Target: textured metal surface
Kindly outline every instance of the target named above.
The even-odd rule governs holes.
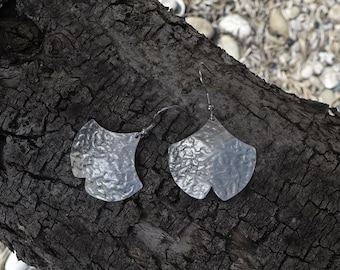
[[[219,198],[223,200],[227,200],[239,193],[247,184],[250,180],[254,171],[256,162],[256,152],[255,148],[238,140],[226,130],[218,120],[208,120],[206,124],[199,130],[190,136],[176,143],[172,144],[169,148],[169,165],[170,171],[175,181],[180,188],[189,195],[195,198],[200,199],[205,198],[211,187]]]
[[[85,183],[85,189],[93,197],[106,201],[118,201],[123,200],[131,196],[141,189],[143,186],[135,170],[135,153],[140,137],[138,132],[130,133],[119,133],[111,132],[103,128],[94,120],[89,120],[79,131],[75,137],[73,143],[70,156],[73,175],[80,178],[86,178]]]

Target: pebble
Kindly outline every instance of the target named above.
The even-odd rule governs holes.
[[[162,6],[164,6],[170,9],[176,9],[177,5],[176,1],[172,0],[160,0],[158,1],[164,5]]]
[[[208,39],[212,38],[214,34],[214,30],[210,22],[207,20],[203,18],[199,17],[186,17],[185,19],[188,24],[189,24],[196,29],[199,33],[205,35]]]
[[[313,67],[314,74],[316,75],[320,75],[322,72],[324,68],[323,66],[320,62],[316,62]]]
[[[311,76],[309,80],[310,82],[315,88],[319,90],[323,89],[323,86],[319,78],[315,76]]]
[[[333,23],[329,22],[327,22],[322,25],[322,29],[326,31],[329,30],[331,30],[333,27]]]
[[[299,32],[303,30],[303,27],[300,21],[296,19],[292,20],[289,23],[291,28],[294,29],[295,32]]]
[[[340,89],[340,80],[339,82],[333,90],[336,91],[338,91],[339,93]]]
[[[27,264],[22,261],[18,259],[15,253],[11,253],[7,259],[5,265],[3,266],[5,267],[0,269],[21,270],[29,270],[27,269],[35,270],[36,268],[28,266]]]
[[[313,67],[309,64],[307,64],[302,68],[301,73],[301,77],[305,79],[310,78],[312,76],[313,72]]]
[[[328,14],[329,19],[340,22],[340,4],[336,4],[332,6],[329,11]]]
[[[289,33],[288,24],[287,20],[284,18],[282,14],[280,9],[272,9],[269,16],[269,32],[273,35],[278,35],[283,37],[288,38]]]
[[[319,100],[325,103],[330,104],[334,101],[335,97],[334,92],[331,90],[327,89],[323,91],[319,97]]]
[[[292,6],[294,7],[287,8],[282,11],[282,15],[288,20],[295,19],[300,13],[300,9],[296,6]]]
[[[301,46],[299,42],[295,42],[291,47],[291,51],[295,53],[300,53],[301,51]]]
[[[319,52],[318,55],[320,61],[329,65],[333,65],[334,61],[334,55],[333,53],[325,52]]]
[[[339,75],[339,73],[335,71],[332,67],[326,67],[320,77],[321,80],[325,88],[330,89],[331,89],[337,86],[340,80]]]
[[[251,33],[252,30],[248,21],[239,15],[237,14],[232,14],[225,17],[219,22],[219,26],[220,30],[224,33],[231,33],[232,35],[237,37],[241,39],[248,37]]]
[[[235,40],[234,38],[229,35],[222,35],[217,42],[217,45],[221,48],[225,50],[226,52],[237,60],[239,60],[240,57],[240,53],[238,44]]]
[[[159,0],[160,3],[164,6],[174,11],[174,13],[178,16],[183,16],[185,13],[185,5],[183,1],[181,0]]]
[[[286,64],[291,60],[291,56],[290,53],[286,52],[280,55],[279,56],[279,60],[282,64]]]

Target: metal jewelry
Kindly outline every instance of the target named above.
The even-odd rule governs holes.
[[[256,161],[256,148],[241,141],[228,132],[216,118],[214,114],[214,107],[211,103],[210,97],[204,82],[201,69],[199,69],[200,80],[206,92],[207,102],[207,108],[210,112],[210,116],[208,120],[201,129],[184,139],[171,145],[168,150],[169,156],[169,165],[170,171],[177,185],[186,193],[190,196],[199,199],[205,198],[211,188],[220,199],[224,201],[233,197],[239,193],[249,182],[254,172]],[[202,62],[201,65],[207,68]]]
[[[70,156],[72,171],[75,177],[81,178],[85,178],[85,189],[87,193],[96,198],[101,200],[110,202],[115,201],[120,201],[130,197],[140,190],[143,185],[139,178],[135,169],[135,154],[137,146],[141,138],[145,137],[156,125],[156,119],[163,111],[180,106],[175,105],[162,108],[153,116],[153,121],[150,125],[139,132],[123,133],[112,132],[101,127],[96,121],[92,119],[83,126],[75,136],[72,146]]]

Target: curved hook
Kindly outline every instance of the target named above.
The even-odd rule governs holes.
[[[211,101],[210,96],[204,81],[203,78],[202,67],[205,67],[212,75],[212,73],[209,69],[204,63],[205,62],[201,62],[199,68],[199,77],[201,84],[202,82],[203,87],[206,92],[207,101],[208,105],[207,108],[209,112],[210,110],[210,120],[214,120],[214,107],[211,103]]]
[[[158,111],[156,113],[153,117],[153,119],[152,123],[148,126],[142,129],[142,131],[136,137],[141,136],[141,138],[145,137],[157,124],[158,122],[156,120],[157,117],[161,115],[160,114],[169,109],[176,108],[180,109],[187,113],[187,111],[185,109],[178,105],[170,105],[172,106],[167,106],[162,108]]]

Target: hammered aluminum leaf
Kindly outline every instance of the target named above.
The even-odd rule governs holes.
[[[82,178],[86,178],[85,183],[85,190],[92,196],[98,199],[106,201],[118,201],[123,200],[131,196],[140,190],[143,186],[135,170],[135,153],[140,137],[138,132],[128,133],[119,133],[111,132],[101,127],[96,121],[92,119],[85,124],[79,131],[75,137],[72,145],[70,157],[71,161],[72,171],[75,177]]]
[[[244,143],[236,138],[227,131],[217,119],[209,120],[202,128],[190,136],[169,146],[169,165],[170,171],[177,185],[187,194],[197,199],[204,199],[212,186],[216,195],[221,199],[225,201],[231,198],[240,192],[247,184],[250,180],[254,171],[256,162],[256,149],[248,144]]]

